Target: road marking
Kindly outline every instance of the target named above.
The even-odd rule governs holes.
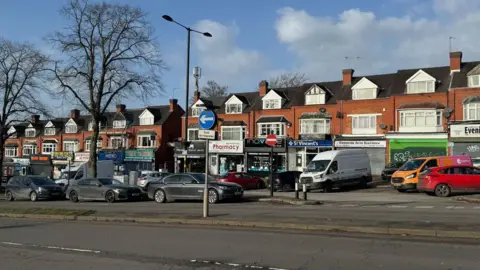
[[[366,205],[361,207],[365,208],[375,208],[379,206],[377,205]]]
[[[394,208],[406,208],[409,206],[403,205],[391,205],[387,207]]]
[[[287,270],[289,269],[281,268],[269,267],[254,265],[245,265],[234,263],[225,263],[213,261],[203,260],[198,260],[192,259],[194,260],[190,260],[190,262],[195,263],[211,264],[220,265],[225,265],[230,266],[235,268],[240,267],[244,268],[259,269],[278,270]]]
[[[453,206],[448,206],[444,208],[448,209],[453,209],[455,207]]]
[[[455,206],[454,209],[463,209],[466,207],[460,206]]]
[[[356,207],[360,205],[357,204],[342,204],[344,205],[340,205],[340,207]]]
[[[1,244],[7,245],[22,246],[24,245],[20,243],[8,242],[1,242]]]
[[[435,207],[433,206],[415,206],[415,208],[422,209],[430,209]]]
[[[474,206],[476,207],[472,207],[475,209],[480,209],[480,206]]]
[[[71,248],[55,246],[47,246],[31,244],[24,244],[12,242],[0,242],[1,244],[6,245],[19,246],[23,246],[39,248],[50,249],[54,249],[66,251],[70,251],[86,253],[96,253],[96,254],[100,253],[100,251],[87,249],[83,249]]]

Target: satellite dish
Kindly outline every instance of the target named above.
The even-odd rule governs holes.
[[[450,112],[446,112],[444,115],[445,118],[449,118],[451,115],[451,113]]]
[[[386,125],[382,123],[383,124],[381,124],[378,126],[382,129],[385,129],[387,126]]]
[[[445,108],[445,110],[448,114],[449,113],[453,112],[453,109],[449,107]]]
[[[327,110],[324,108],[320,108],[320,110],[319,110],[321,113],[325,113]]]

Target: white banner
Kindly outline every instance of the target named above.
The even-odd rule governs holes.
[[[380,141],[335,141],[335,147],[354,148],[385,148],[386,146],[386,141],[382,140]]]
[[[78,153],[78,152],[74,154],[74,161],[77,162],[88,162],[90,157],[90,153],[86,152],[82,152]]]
[[[459,125],[450,125],[450,136],[452,137],[456,137],[471,138],[480,137],[480,125],[478,124],[461,124]]]
[[[242,141],[230,140],[220,140],[218,141],[210,141],[209,144],[209,153],[243,153],[244,149],[243,140]]]

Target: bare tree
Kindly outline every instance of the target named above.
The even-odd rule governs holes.
[[[273,89],[277,88],[281,88],[296,87],[300,86],[307,82],[308,80],[305,75],[306,74],[300,73],[285,73],[275,77],[271,78],[269,83],[269,87]]]
[[[25,122],[27,116],[33,114],[39,114],[48,115],[46,108],[42,103],[39,96],[44,89],[43,86],[46,76],[46,68],[49,61],[47,57],[31,45],[26,43],[16,43],[0,38],[0,89],[3,93],[0,94],[0,103],[2,107],[0,118],[0,169],[3,166],[5,141],[16,133],[8,133],[10,127],[17,124]]]
[[[97,150],[96,143],[99,136],[99,124],[104,114],[114,100],[139,98],[145,101],[164,90],[160,78],[165,67],[160,55],[158,45],[153,36],[154,30],[144,11],[127,5],[103,3],[90,3],[86,0],[70,0],[68,4],[61,10],[61,14],[67,19],[68,23],[64,30],[53,33],[48,39],[53,44],[62,52],[60,60],[56,61],[52,71],[55,79],[59,86],[60,94],[65,97],[71,97],[75,100],[92,116],[93,126],[93,134],[91,139],[90,164],[94,178],[97,174]]]
[[[228,95],[228,86],[218,84],[216,81],[212,80],[208,80],[204,86],[200,88],[201,97],[209,98],[210,97],[219,97]],[[192,97],[190,103],[193,104],[194,102],[194,97]]]

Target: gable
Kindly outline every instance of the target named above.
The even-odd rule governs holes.
[[[199,105],[205,105],[203,101],[199,99],[200,100],[196,100],[198,101],[196,102],[191,106],[194,107],[195,107]]]
[[[9,134],[15,133],[16,131],[16,130],[12,125],[12,128],[11,126],[7,132]]]
[[[466,74],[468,75],[466,76],[479,75],[480,75],[480,64],[479,64]]]
[[[77,125],[73,119],[69,119],[69,121],[64,125],[68,126],[66,125],[72,126],[76,126]]]
[[[51,121],[49,121],[45,126],[46,128],[55,127]]]
[[[26,127],[29,128],[34,128],[32,124],[31,123]]]
[[[154,115],[147,109],[146,109],[140,114],[139,118],[154,118]]]
[[[312,93],[317,91],[319,92],[318,94],[325,94],[325,90],[319,86],[315,84],[316,85],[312,85],[305,93],[307,95],[311,94],[315,94],[317,93]]]
[[[262,100],[277,99],[282,99],[282,98],[276,91],[272,89],[272,90],[269,91],[262,99]]]
[[[369,78],[364,77],[352,87],[352,90],[361,89],[366,89],[379,88],[378,85],[377,85],[368,79]]]
[[[436,79],[424,71],[420,69],[412,76],[408,79],[407,79],[406,83],[415,82],[432,81],[436,81]]]
[[[233,95],[224,103],[229,104],[243,104],[243,103],[237,96]]]

